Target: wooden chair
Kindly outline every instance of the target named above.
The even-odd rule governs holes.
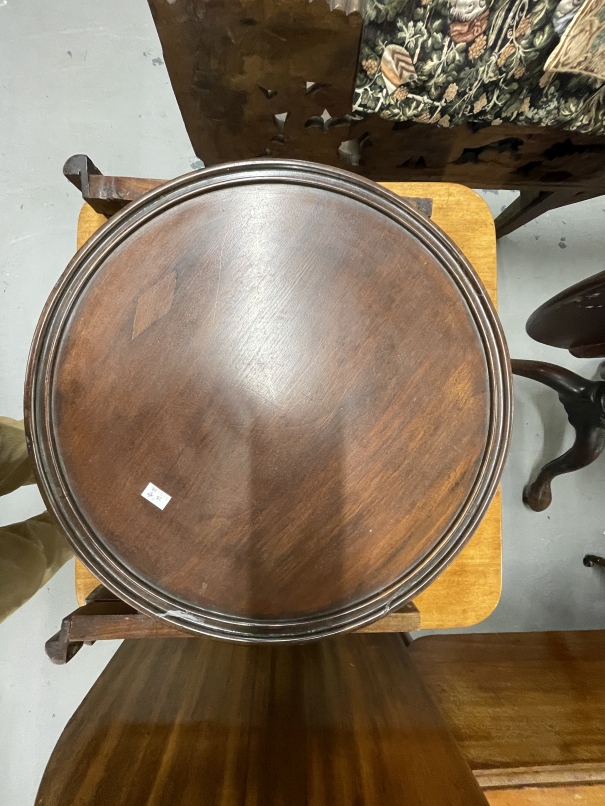
[[[503,789],[510,787],[550,787],[536,803],[603,803],[605,798],[605,631],[584,632],[447,635],[423,637],[412,643],[409,651],[427,688],[440,708],[463,754],[482,786]]]
[[[521,196],[496,219],[497,236],[503,236],[548,210],[605,193],[605,143],[602,137],[555,129],[509,124],[481,128],[472,125],[449,128],[413,123],[392,123],[377,116],[354,122],[350,116],[362,27],[360,15],[331,11],[325,0],[170,0],[149,0],[171,82],[196,154],[208,165],[260,156],[289,157],[344,167],[379,181],[449,181],[473,187],[521,190]]]
[[[551,482],[556,476],[585,467],[596,460],[605,446],[605,380],[588,380],[564,368],[546,362],[513,360],[512,365],[514,373],[540,382],[556,391],[576,432],[575,442],[567,452],[545,465],[532,483],[528,484],[524,491],[524,501],[534,511],[543,511],[552,501]],[[605,272],[601,272],[565,290],[546,302],[534,312],[527,322],[527,333],[537,341],[569,350],[572,355],[581,358],[605,357],[605,318],[602,311],[605,298]]]

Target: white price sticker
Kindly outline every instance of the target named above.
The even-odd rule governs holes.
[[[164,510],[172,497],[151,483],[149,483],[141,495],[161,510]]]

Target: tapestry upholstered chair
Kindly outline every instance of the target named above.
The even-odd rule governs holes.
[[[521,190],[521,196],[495,221],[499,237],[548,210],[605,193],[605,67],[604,0],[448,0],[330,0],[332,7],[322,0],[149,0],[173,88],[196,154],[206,165],[261,156],[304,159],[347,168],[379,181],[452,181],[472,187]]]

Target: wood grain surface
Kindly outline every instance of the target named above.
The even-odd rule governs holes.
[[[423,628],[443,628],[469,625],[481,621],[492,612],[500,596],[501,584],[501,505],[499,493],[491,504],[476,532],[457,558],[415,601],[420,610]],[[495,305],[496,301],[496,253],[493,220],[485,203],[477,194],[465,187],[446,183],[398,183],[385,185],[391,190],[403,196],[421,197],[426,196],[433,198],[433,219],[454,241],[464,252],[475,268]],[[88,205],[84,205],[79,218],[77,237],[78,249],[106,221],[105,217],[94,212]],[[97,580],[78,559],[76,565],[76,591],[79,605],[83,605],[86,597],[98,584]],[[387,631],[400,629],[396,616],[390,615],[378,622],[381,629]]]
[[[375,184],[324,166],[295,162],[259,160],[190,174],[167,183],[116,215],[74,259],[46,305],[32,346],[26,396],[26,419],[42,493],[79,552],[111,588],[137,608],[194,631],[244,640],[295,640],[360,627],[410,600],[447,566],[467,541],[496,491],[510,432],[510,374],[502,333],[483,286],[461,254],[427,218]],[[160,490],[167,508],[150,506],[144,489]]]
[[[474,773],[482,789],[496,789],[559,786],[563,788],[569,786],[592,786],[605,783],[605,762],[574,762],[565,764],[542,764],[535,766],[509,767],[482,769],[475,769]]]
[[[505,790],[494,790],[485,792],[488,801],[491,806],[601,806],[605,801],[605,785],[588,785],[586,786],[558,787],[550,787],[542,788],[530,787],[521,789]]]
[[[300,646],[246,646],[200,638],[189,640],[157,639],[126,642],[120,647],[66,727],[48,763],[35,806],[185,806],[196,804],[268,806],[402,806],[479,806],[487,802],[424,687],[399,635],[348,635]]]
[[[536,783],[551,781],[572,782],[574,773],[592,782],[605,780],[605,631],[583,631],[579,632],[425,636],[412,643],[410,652],[430,692],[449,720],[454,735],[473,770],[481,771],[483,779],[492,771],[500,771],[499,777],[487,782],[493,785],[512,785],[525,770],[522,782],[529,784],[533,775]]]

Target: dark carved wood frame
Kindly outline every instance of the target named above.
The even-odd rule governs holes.
[[[437,226],[394,194],[361,177],[330,167],[295,161],[252,160],[199,171],[174,180],[146,194],[109,220],[86,244],[72,260],[46,304],[35,335],[30,356],[25,395],[26,426],[30,449],[36,465],[41,493],[67,535],[77,554],[104,584],[140,612],[149,614],[177,627],[202,634],[239,641],[267,641],[280,642],[309,640],[361,627],[404,605],[421,591],[454,559],[478,525],[496,490],[506,454],[511,426],[511,373],[504,337],[494,310],[481,283],[465,257]],[[112,555],[84,519],[64,477],[54,440],[51,407],[53,388],[53,365],[66,321],[86,283],[102,265],[105,256],[145,222],[184,200],[219,188],[265,181],[301,184],[343,194],[381,212],[413,234],[442,265],[465,299],[484,345],[491,399],[489,432],[485,452],[472,490],[437,546],[407,574],[373,596],[348,607],[307,620],[283,620],[270,623],[234,617],[182,604],[137,578]]]
[[[177,102],[195,153],[208,165],[263,156],[307,160],[344,167],[380,182],[447,181],[478,188],[517,189],[522,194],[495,219],[498,238],[508,234],[546,211],[605,194],[605,137],[575,131],[506,122],[498,126],[473,122],[447,128],[433,124],[391,121],[376,114],[360,120],[351,115],[362,31],[362,16],[331,9],[324,0],[148,0]],[[321,118],[324,109],[331,117]]]

